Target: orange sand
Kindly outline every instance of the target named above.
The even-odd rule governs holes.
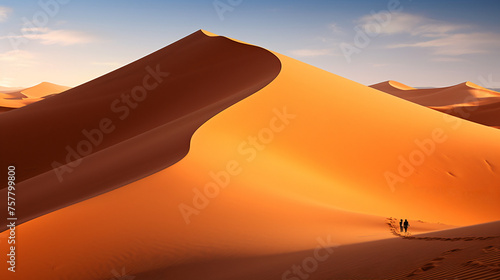
[[[0,113],[4,111],[9,111],[10,109],[19,108],[38,101],[43,100],[43,99],[60,93],[71,88],[46,82],[43,82],[39,84],[25,89],[11,88],[0,87]]]
[[[431,275],[448,276],[463,268],[462,275],[491,275],[489,260],[497,260],[499,222],[438,232],[432,231],[500,220],[499,202],[500,131],[444,114],[381,92],[281,55],[274,53],[281,63],[281,72],[268,85],[213,117],[196,130],[190,141],[190,150],[184,158],[167,168],[113,190],[37,217],[36,213],[25,216],[30,220],[20,225],[19,268],[13,279],[113,279],[117,271],[142,279],[293,279],[286,271],[314,255],[318,245],[328,257],[319,263],[308,279],[377,279],[406,277],[411,274],[419,280]],[[92,178],[126,177],[112,168],[123,161],[145,162],[138,155],[154,155],[146,150],[159,146],[137,143],[144,152],[128,157],[108,157],[110,149],[124,152],[125,142],[134,140],[132,135],[88,156],[88,162],[104,161],[105,165],[90,165],[69,174],[62,184],[73,193],[85,186],[76,182],[92,182]],[[426,233],[425,237],[439,236],[442,240],[406,239],[393,235],[387,217],[409,218],[412,233]],[[61,196],[50,171],[27,177],[18,187],[45,192],[39,188],[48,187],[56,198]],[[403,172],[397,171],[403,161],[414,161],[419,154],[422,158]],[[116,81],[111,79],[95,85],[112,89]],[[211,34],[208,40],[201,40],[198,48],[221,38]],[[47,100],[25,108],[25,112],[50,104]],[[165,104],[157,102],[147,108],[151,113]],[[239,61],[236,52],[221,59]],[[93,91],[90,84],[71,90]],[[444,240],[465,235],[474,239]],[[240,43],[232,41],[230,49],[241,47]],[[178,64],[183,67],[193,61],[186,60]],[[227,75],[223,77],[229,82],[235,77]],[[3,270],[0,275],[12,277]]]

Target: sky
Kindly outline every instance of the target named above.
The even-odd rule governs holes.
[[[237,39],[280,53],[357,82],[368,85],[388,80],[395,80],[414,87],[443,87],[469,81],[488,88],[500,88],[500,1],[494,0],[455,1],[399,0],[215,0],[170,1],[166,0],[120,1],[106,0],[0,0],[0,86],[27,87],[46,81],[73,87],[98,77],[160,49],[200,29]]]

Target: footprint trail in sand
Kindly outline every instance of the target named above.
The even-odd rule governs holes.
[[[447,237],[424,237],[407,235],[400,233],[397,219],[391,218],[386,218],[391,232],[395,235],[408,240],[439,241],[456,241],[459,248],[455,248],[445,251],[439,255],[429,260],[424,262],[416,268],[408,272],[399,273],[387,279],[500,279],[500,236],[478,236],[456,237],[451,238]]]

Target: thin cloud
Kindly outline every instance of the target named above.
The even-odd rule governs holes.
[[[23,34],[30,33],[46,33],[50,31],[50,29],[46,27],[23,27],[21,30]]]
[[[500,48],[500,34],[494,33],[486,33],[474,30],[474,26],[463,24],[457,24],[428,18],[420,15],[416,15],[405,13],[381,13],[372,14],[361,17],[358,21],[361,28],[368,33],[375,33],[379,35],[393,36],[400,35],[399,37],[395,37],[406,41],[400,43],[387,45],[386,48],[416,48],[429,49],[433,55],[439,56],[436,61],[457,61],[457,59],[445,59],[444,57],[458,56],[483,53],[490,53]],[[407,35],[406,40],[404,36]]]
[[[32,35],[32,38],[36,40],[40,40],[40,44],[49,45],[57,44],[67,46],[65,45],[83,44],[88,43],[93,41],[92,37],[84,33],[76,31],[66,30],[51,30],[47,32],[39,34]]]
[[[363,30],[369,33],[373,33],[390,35],[399,34],[408,34],[412,36],[434,37],[469,28],[471,26],[460,24],[454,24],[427,18],[423,16],[404,13],[397,13],[379,12],[379,13],[367,15],[360,18],[358,21]]]
[[[420,17],[408,14],[400,13],[393,14],[386,12],[381,12],[374,14],[366,15],[360,18],[357,22],[363,30],[369,33],[388,34],[394,34],[407,33],[420,23],[422,19]]]
[[[8,15],[12,10],[12,9],[7,7],[1,6],[0,7],[0,22],[3,22],[7,20],[8,19]]]
[[[492,33],[462,33],[458,34],[452,34],[444,36],[441,38],[413,43],[389,45],[388,48],[427,48],[432,50],[433,54],[443,56],[457,56],[470,54],[489,53],[499,49],[500,47],[500,34]]]
[[[456,57],[437,57],[432,59],[432,60],[438,62],[461,62],[465,61],[464,59]]]
[[[15,81],[13,78],[9,77],[3,77],[1,78],[0,79],[0,87],[11,87],[13,86],[13,82]]]
[[[14,65],[18,67],[29,67],[33,65],[34,61],[34,55],[30,52],[23,50],[13,50],[4,53],[0,53],[0,62],[5,65],[6,64]]]
[[[294,50],[290,51],[291,54],[295,56],[302,57],[309,57],[326,56],[333,55],[333,50],[331,49],[297,49],[299,50]]]
[[[20,31],[22,31],[23,35],[12,35],[4,36],[0,37],[0,39],[21,39],[23,38],[29,40],[38,41],[44,45],[61,45],[63,46],[89,43],[95,41],[95,38],[92,36],[82,32],[70,30],[54,30],[47,28],[24,28]]]

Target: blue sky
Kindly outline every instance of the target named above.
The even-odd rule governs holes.
[[[252,1],[248,0],[141,1],[51,0],[31,1],[5,0],[0,2],[0,86],[30,86],[45,81],[71,86],[76,86],[142,57],[200,29],[242,40],[292,57],[344,77],[367,85],[391,79],[416,87],[446,86],[468,81],[492,88],[500,88],[500,1],[477,1],[375,0],[315,0]]]

